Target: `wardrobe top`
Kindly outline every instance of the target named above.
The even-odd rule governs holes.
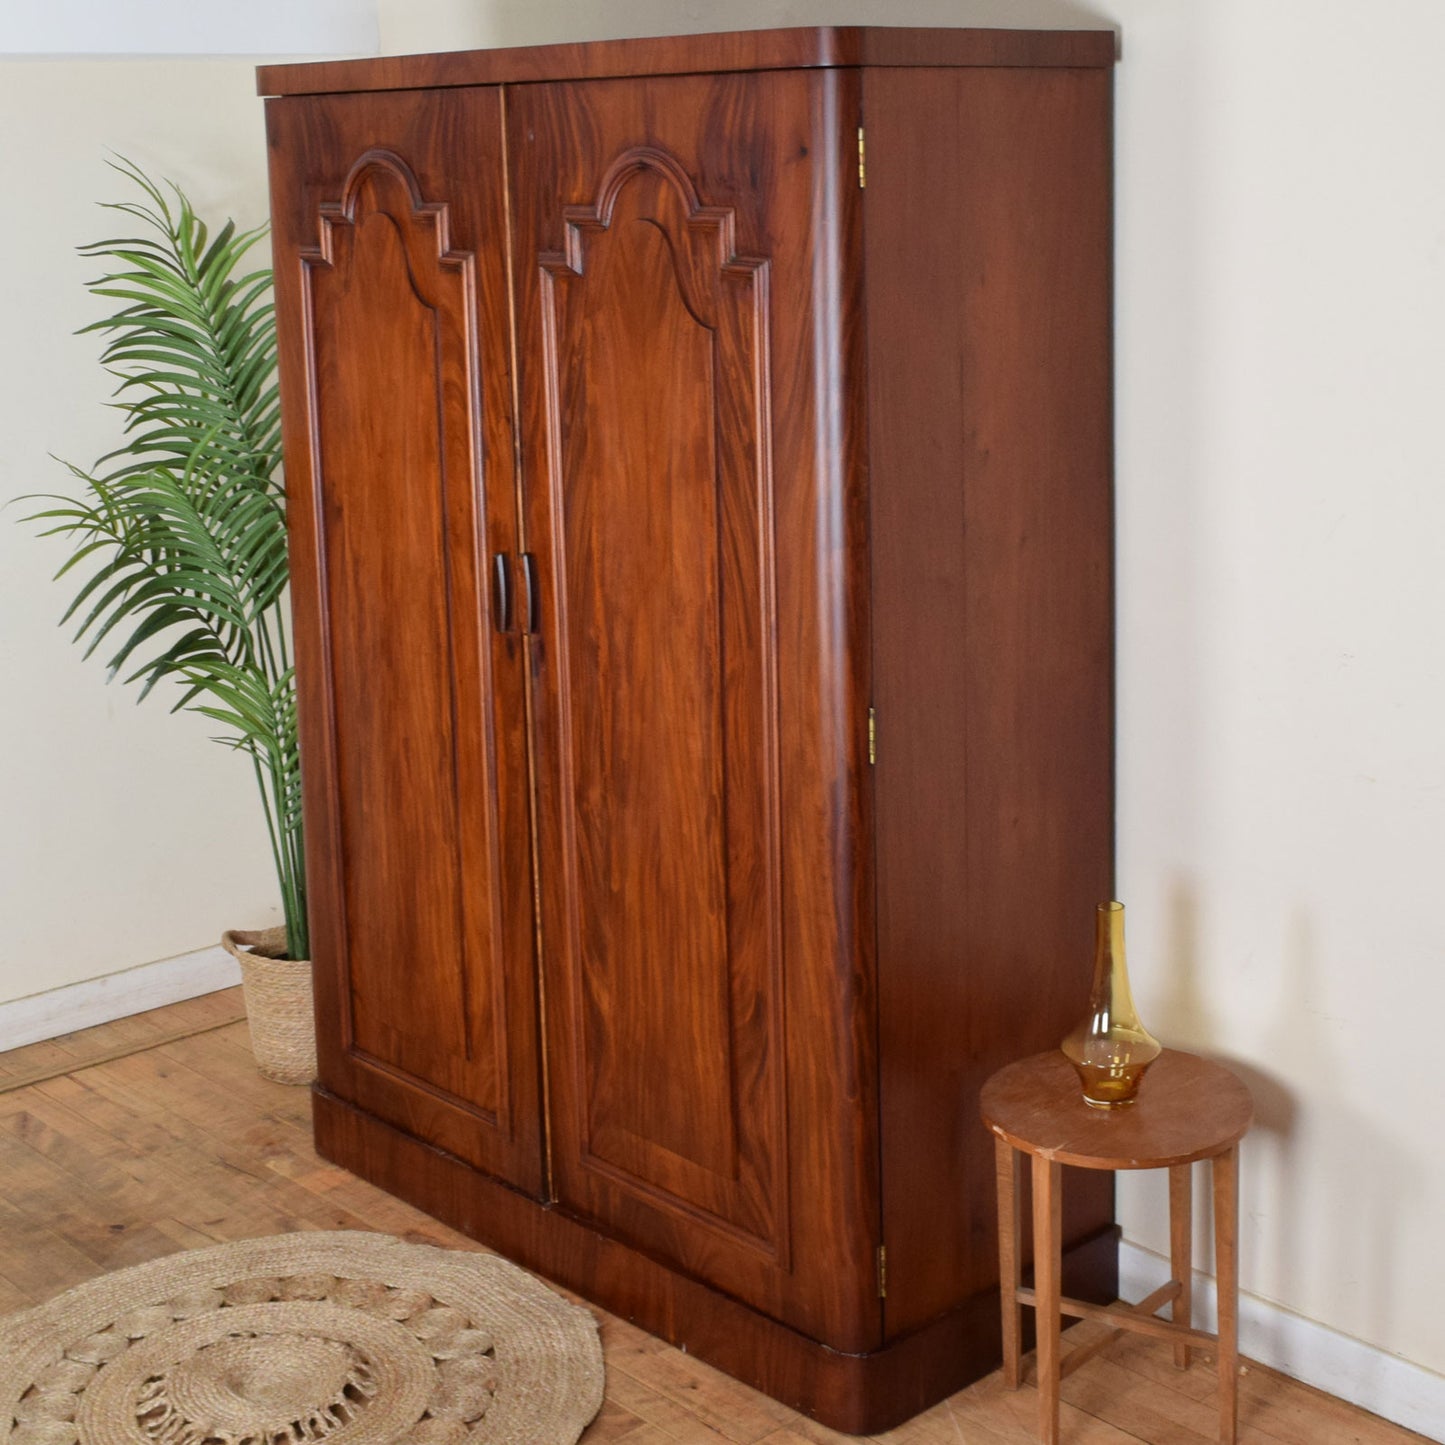
[[[465,86],[756,70],[874,66],[990,67],[1108,67],[1116,59],[1117,37],[1113,31],[903,28],[899,27],[801,27],[782,29],[587,42],[378,58],[261,66],[257,71],[258,93],[267,96]]]

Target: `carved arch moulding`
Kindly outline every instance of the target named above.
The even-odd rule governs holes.
[[[440,300],[421,283],[427,267],[455,274],[461,279],[468,304],[472,301],[475,261],[473,252],[452,249],[450,234],[450,208],[446,201],[426,201],[413,171],[401,157],[384,148],[371,148],[358,157],[342,185],[339,201],[324,201],[317,207],[318,243],[299,252],[307,282],[318,267],[336,268],[345,265],[347,238],[371,216],[385,216],[396,230],[406,256],[409,281],[418,301],[433,309]]]
[[[674,203],[675,216],[655,221],[669,238],[684,302],[700,325],[717,330],[716,286],[709,274],[756,285],[760,341],[765,340],[767,259],[736,254],[736,216],[733,208],[704,205],[683,165],[669,153],[652,146],[636,146],[619,153],[604,174],[592,206],[564,206],[564,251],[543,253],[538,257],[546,280],[585,274],[586,236],[610,230],[619,196],[630,181],[651,174],[662,180]],[[684,237],[690,242],[679,256],[676,242]],[[682,236],[674,235],[680,221]]]

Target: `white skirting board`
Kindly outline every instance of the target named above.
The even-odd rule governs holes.
[[[1239,1346],[1241,1354],[1434,1440],[1445,1441],[1445,1377],[1298,1315],[1271,1301],[1239,1292]],[[1168,1260],[1125,1239],[1119,1248],[1120,1292],[1123,1299],[1141,1299],[1172,1277]],[[1193,1281],[1195,1327],[1216,1329],[1215,1279],[1196,1272]]]
[[[218,945],[0,1004],[0,1053],[241,983],[239,964]]]

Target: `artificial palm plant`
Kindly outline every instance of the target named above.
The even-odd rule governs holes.
[[[218,741],[249,756],[258,782],[284,906],[287,951],[294,960],[309,958],[294,691],[283,596],[288,574],[275,363],[276,349],[270,270],[245,268],[265,227],[240,232],[230,220],[212,237],[179,187],[158,185],[137,167],[122,160],[114,166],[140,189],[142,198],[106,206],[137,224],[142,234],[97,242],[81,249],[105,268],[88,289],[116,309],[85,329],[107,336],[102,362],[119,381],[115,405],[125,414],[125,443],[88,470],[69,466],[81,488],[73,495],[48,497],[31,519],[70,541],[74,550],[57,576],[79,571],[84,578],[63,620],[79,619],[76,636],[90,654],[104,648],[111,676],[140,684],[142,699],[166,679],[180,686],[173,708],[197,711],[226,728]]]

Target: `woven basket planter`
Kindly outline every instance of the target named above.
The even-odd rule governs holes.
[[[222,946],[240,963],[244,995],[253,1053],[262,1076],[282,1084],[305,1085],[315,1080],[317,1065],[311,962],[285,958],[285,929],[274,928],[256,931],[229,930],[222,934]]]

